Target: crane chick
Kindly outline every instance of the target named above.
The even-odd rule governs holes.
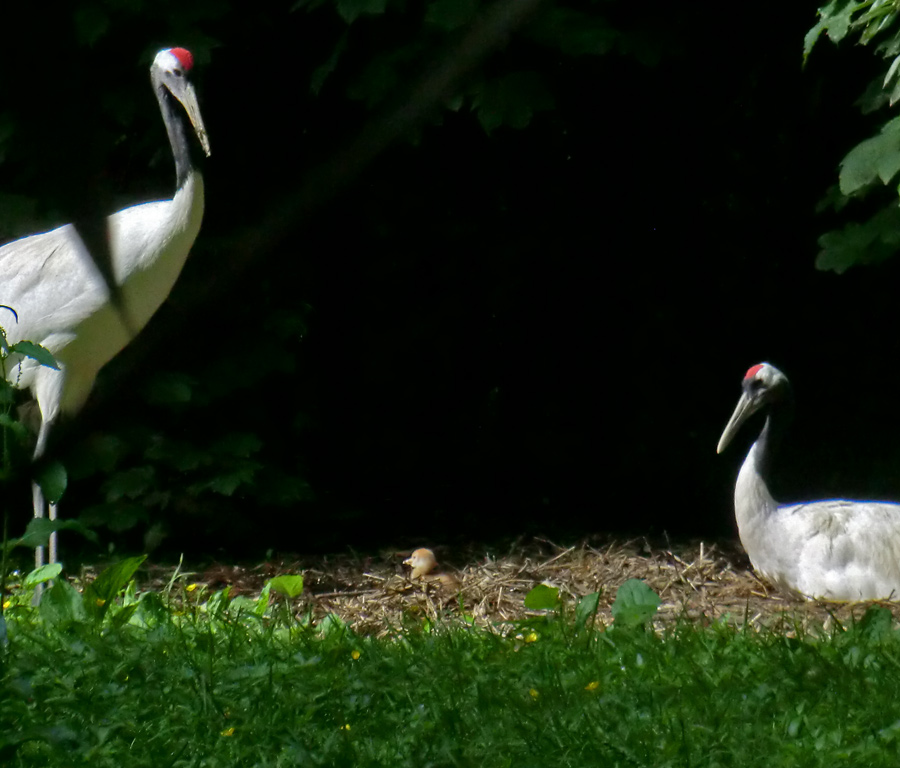
[[[461,586],[458,578],[453,574],[442,572],[433,573],[437,563],[434,553],[428,548],[419,548],[412,552],[411,556],[403,561],[405,565],[409,565],[412,569],[410,575],[411,580],[417,580],[436,585],[441,593],[448,594],[459,592]]]

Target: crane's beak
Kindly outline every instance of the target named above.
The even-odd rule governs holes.
[[[741,397],[734,411],[721,436],[717,446],[717,454],[721,454],[729,444],[744,422],[757,411],[761,404],[761,400],[753,397],[745,393]]]
[[[206,156],[210,156],[210,148],[208,136],[201,116],[197,99],[193,86],[190,82],[183,80],[177,89],[173,89],[169,85],[169,89],[172,94],[183,106],[193,127]]]

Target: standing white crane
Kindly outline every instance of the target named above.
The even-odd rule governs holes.
[[[718,443],[717,454],[725,449],[744,422],[760,410],[766,412],[766,420],[760,435],[749,451],[739,473],[735,489],[735,512],[740,538],[755,570],[776,585],[807,597],[838,601],[882,599],[900,599],[900,504],[866,501],[828,500],[781,505],[772,498],[767,481],[772,467],[775,445],[785,426],[792,404],[791,388],[785,375],[767,362],[750,367],[743,380],[743,394]]]
[[[188,119],[207,157],[211,151],[194,90],[187,77],[193,66],[193,55],[184,48],[170,48],[158,52],[150,68],[151,84],[158,100],[175,161],[176,189],[173,199],[136,205],[109,216],[106,225],[112,287],[101,271],[75,227],[70,224],[51,231],[19,239],[0,248],[0,304],[13,308],[19,320],[5,327],[10,344],[25,340],[40,344],[55,355],[61,370],[55,370],[14,354],[7,364],[7,379],[17,387],[30,389],[42,415],[33,458],[43,456],[50,428],[60,414],[74,415],[86,401],[99,369],[127,345],[167,297],[180,272],[201,225],[204,203],[203,179],[191,162]],[[44,517],[45,501],[37,483],[33,486],[34,516]],[[56,562],[55,533],[50,539],[50,562]],[[43,547],[35,553],[38,567],[43,563]],[[56,518],[55,505],[50,505],[50,519]]]

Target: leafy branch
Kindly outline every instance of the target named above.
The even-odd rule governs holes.
[[[896,0],[867,0],[863,2],[834,0],[818,11],[819,19],[804,39],[804,62],[823,33],[835,44],[854,34],[864,46],[875,42],[875,50],[884,58],[891,60],[882,82],[869,88],[862,100],[863,111],[870,112],[887,104],[891,106],[900,99],[900,27],[896,22],[900,16],[900,2]],[[855,264],[877,263],[896,254],[900,245],[900,213],[897,201],[893,200],[863,223],[850,222],[841,229],[828,232],[819,237],[820,252],[816,261],[817,268],[841,273]],[[839,212],[853,199],[860,199],[881,187],[893,184],[900,169],[900,118],[893,118],[883,125],[878,135],[864,140],[851,150],[841,161],[838,188],[831,192],[820,208],[832,207]]]

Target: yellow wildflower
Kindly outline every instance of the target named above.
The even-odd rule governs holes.
[[[353,650],[351,654],[351,656],[353,660],[357,660],[359,659],[361,655],[359,651],[357,650]]]
[[[535,632],[530,632],[525,638],[525,643],[532,643],[538,641],[538,634]]]
[[[536,689],[532,688],[529,691],[530,696],[534,699],[536,699],[539,697],[539,693]]]
[[[229,727],[221,732],[221,736],[228,737],[232,736],[235,732],[235,728],[233,727]]]
[[[600,685],[599,681],[591,681],[585,686],[585,690],[589,691],[593,691],[597,689]]]

